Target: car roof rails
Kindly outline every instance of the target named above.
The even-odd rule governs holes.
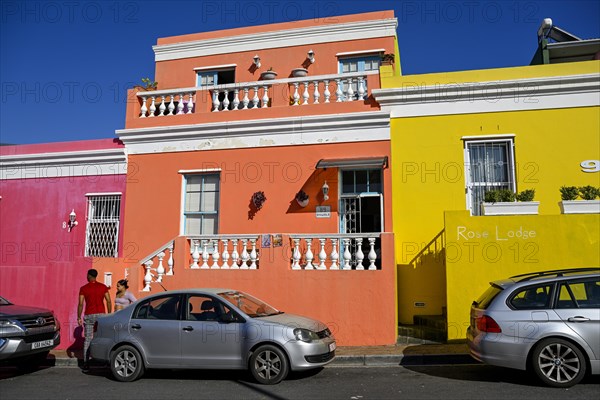
[[[600,272],[600,267],[592,267],[590,268],[562,269],[530,273],[517,275],[510,277],[510,279],[520,282],[542,277],[553,276],[561,277],[567,274],[579,273],[596,271]]]

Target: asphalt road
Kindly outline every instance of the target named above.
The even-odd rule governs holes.
[[[186,399],[338,399],[358,400],[379,399],[529,399],[595,399],[600,391],[600,379],[593,377],[570,389],[556,389],[539,386],[532,377],[519,371],[480,365],[445,365],[441,366],[340,367],[330,367],[309,373],[293,374],[286,380],[278,385],[266,386],[255,384],[247,373],[231,371],[183,371],[163,370],[149,371],[143,379],[130,383],[120,383],[111,379],[107,370],[96,367],[86,374],[73,367],[47,367],[32,373],[21,375],[13,368],[0,368],[0,399],[117,399],[121,400]]]

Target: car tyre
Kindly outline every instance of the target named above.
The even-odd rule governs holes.
[[[570,342],[562,339],[554,338],[550,338],[540,341],[535,347],[532,356],[531,363],[534,371],[537,376],[544,384],[554,387],[565,388],[573,386],[581,381],[585,375],[586,371],[586,359],[583,353],[577,346]]]
[[[250,359],[250,370],[253,376],[259,383],[269,385],[276,384],[282,381],[287,376],[289,369],[289,364],[286,355],[278,347],[271,345],[262,345],[254,351]]]
[[[144,372],[144,365],[142,357],[138,350],[134,347],[129,345],[123,345],[118,348],[112,353],[110,363],[111,371],[115,379],[122,382],[131,382],[141,377]]]

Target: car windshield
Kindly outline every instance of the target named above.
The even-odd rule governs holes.
[[[263,317],[272,315],[281,314],[282,312],[262,301],[246,293],[235,291],[219,293],[218,295],[228,301],[237,306],[239,309],[250,317]]]
[[[0,306],[9,305],[13,304],[12,303],[2,297],[0,297]]]

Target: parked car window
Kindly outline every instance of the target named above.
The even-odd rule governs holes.
[[[170,320],[179,319],[179,308],[180,298],[179,294],[174,296],[167,296],[154,299],[153,300],[144,302],[140,304],[134,314],[134,318],[141,319],[155,319]]]
[[[551,285],[540,285],[538,286],[531,286],[523,288],[515,293],[509,301],[511,306],[516,309],[542,309],[549,308],[551,297]]]
[[[475,302],[476,307],[480,309],[486,309],[495,297],[503,290],[501,287],[495,285],[491,285]]]
[[[216,307],[216,301],[210,297],[204,296],[188,296],[188,313],[186,319],[194,321],[217,321],[219,315],[218,311],[218,307]]]
[[[557,308],[596,308],[600,307],[600,280],[588,280],[590,281],[568,282],[561,284],[557,306]]]
[[[282,313],[266,303],[245,293],[239,292],[226,292],[224,293],[219,293],[220,296],[237,306],[242,311],[251,317],[263,317]]]

